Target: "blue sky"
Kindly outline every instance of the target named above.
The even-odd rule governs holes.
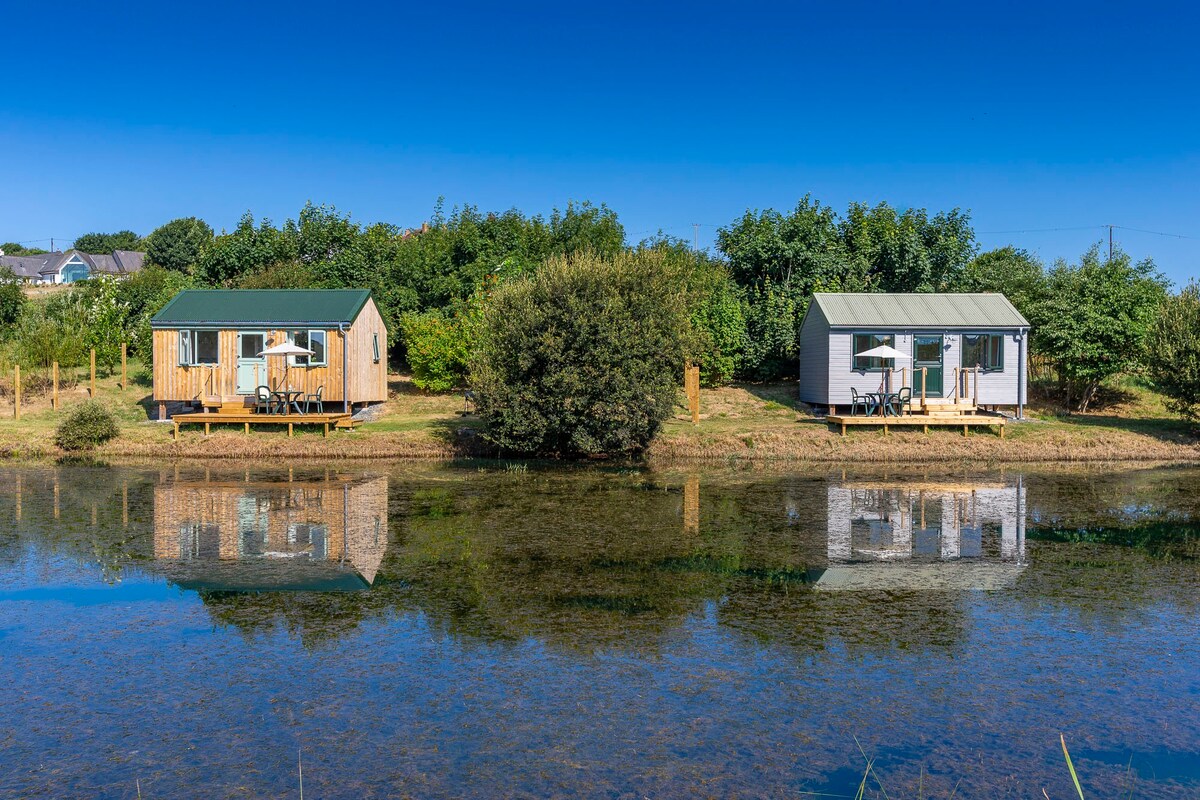
[[[574,198],[605,202],[617,210],[634,240],[660,229],[688,239],[699,222],[702,243],[747,208],[790,207],[807,192],[840,210],[853,200],[938,209],[970,208],[982,247],[1016,243],[1048,259],[1076,256],[1114,222],[1119,243],[1136,257],[1152,256],[1177,284],[1200,274],[1200,58],[1196,58],[1197,11],[1179,4],[822,3],[652,4],[480,3],[360,6],[257,3],[11,4],[3,13],[7,38],[0,74],[0,241],[24,241],[129,227],[143,233],[176,216],[199,215],[218,229],[232,227],[245,210],[278,220],[294,215],[306,200],[332,204],[362,220],[418,225],[438,200],[544,213]],[[1196,238],[1166,237],[1127,229],[1164,232]]]

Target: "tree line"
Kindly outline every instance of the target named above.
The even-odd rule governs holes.
[[[519,332],[515,295],[522,292],[580,314],[571,335],[594,350],[637,349],[630,328],[658,343],[676,372],[684,359],[700,363],[705,384],[784,379],[796,375],[797,331],[814,291],[871,292],[995,291],[1004,293],[1032,323],[1031,353],[1051,366],[1056,377],[1048,388],[1070,407],[1087,409],[1105,379],[1129,371],[1156,378],[1165,388],[1189,361],[1175,349],[1173,371],[1154,370],[1163,350],[1162,325],[1185,326],[1178,318],[1196,298],[1192,289],[1175,296],[1153,262],[1091,248],[1074,261],[1046,264],[1014,245],[980,253],[968,213],[852,204],[841,213],[806,195],[791,210],[748,211],[717,231],[715,250],[695,252],[685,241],[663,234],[630,243],[616,212],[604,205],[573,203],[546,216],[507,211],[487,213],[467,204],[446,212],[440,202],[422,230],[381,223],[363,224],[332,207],[310,204],[280,225],[246,214],[233,230],[218,233],[197,217],[172,220],[142,238],[129,231],[80,237],[78,250],[145,249],[148,269],[125,281],[92,280],[29,307],[0,285],[0,318],[8,341],[43,364],[53,350],[108,344],[105,337],[124,336],[144,359],[149,357],[148,319],[180,289],[191,286],[250,288],[370,288],[388,325],[393,363],[410,369],[417,385],[434,391],[497,380],[499,364],[480,365],[481,352],[499,359],[505,345],[497,326],[527,353],[535,345]],[[570,363],[598,374],[581,347],[549,344],[567,332],[565,316],[523,307],[522,314],[548,321],[546,362],[558,370]],[[661,330],[631,314],[616,314],[616,307],[640,308],[662,320]],[[54,331],[77,331],[55,346],[28,343]],[[568,286],[592,299],[591,315],[561,291]],[[585,279],[588,271],[609,276],[609,289]],[[617,397],[646,388],[634,381],[612,392]],[[629,419],[628,430],[654,429]],[[664,403],[658,387],[644,394]],[[494,309],[509,309],[501,320]]]

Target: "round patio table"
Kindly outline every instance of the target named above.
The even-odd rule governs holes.
[[[272,395],[279,403],[283,409],[283,414],[286,415],[290,414],[290,408],[295,407],[297,415],[303,413],[299,405],[299,401],[303,394],[303,392],[299,390],[282,389],[273,391]]]

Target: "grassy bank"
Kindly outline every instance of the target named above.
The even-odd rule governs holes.
[[[1200,461],[1200,440],[1181,422],[1169,416],[1157,395],[1131,381],[1109,388],[1099,409],[1087,414],[1065,414],[1034,402],[1027,422],[1009,424],[1005,439],[981,430],[964,437],[960,431],[934,429],[928,434],[894,429],[886,436],[878,429],[855,430],[842,438],[795,401],[793,384],[739,385],[703,391],[701,423],[693,427],[681,405],[647,453],[653,461],[790,461],[860,463],[924,463],[928,464],[1049,462]],[[198,426],[185,427],[180,442],[171,441],[171,426],[153,422],[149,386],[134,365],[129,389],[122,389],[116,376],[100,377],[96,399],[118,418],[122,435],[95,451],[98,457],[297,459],[441,459],[488,454],[479,434],[483,426],[474,415],[464,415],[462,394],[426,395],[401,376],[391,376],[390,398],[377,419],[352,432],[338,431],[325,440],[320,431],[299,429],[291,439],[282,428],[255,429],[247,437],[238,426],[216,427],[207,438]],[[53,444],[54,430],[70,407],[88,399],[85,383],[63,389],[61,411],[53,412],[46,394],[25,393],[22,420],[13,420],[11,392],[0,398],[0,455],[39,458],[63,455]]]

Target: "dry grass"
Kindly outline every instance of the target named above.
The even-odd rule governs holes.
[[[693,427],[682,405],[651,448],[650,458],[663,461],[784,461],[886,463],[959,463],[1171,461],[1200,461],[1200,442],[1186,425],[1168,416],[1158,395],[1132,384],[1120,384],[1111,394],[1112,402],[1088,414],[1056,415],[1047,408],[1032,407],[1028,423],[1009,422],[1003,441],[992,430],[974,430],[965,438],[959,429],[932,429],[928,435],[916,430],[892,428],[886,436],[880,428],[851,430],[845,438],[832,431],[795,400],[795,384],[741,384],[703,392],[701,422]]]
[[[1114,386],[1102,407],[1086,415],[1061,415],[1037,405],[1030,411],[1037,421],[1009,424],[1004,441],[989,431],[974,431],[967,437],[946,428],[925,434],[912,430],[856,429],[843,439],[795,402],[795,384],[738,385],[703,391],[701,425],[692,427],[682,404],[648,452],[654,461],[801,462],[963,464],[983,465],[1019,462],[1200,462],[1200,442],[1185,425],[1168,416],[1158,396],[1133,383]],[[121,437],[95,451],[98,457],[253,459],[445,459],[485,453],[478,434],[482,425],[474,415],[464,416],[462,394],[429,395],[417,390],[405,376],[391,376],[389,399],[378,419],[352,432],[338,431],[323,439],[319,429],[299,429],[293,439],[281,428],[255,429],[247,436],[237,427],[215,428],[209,437],[197,426],[184,427],[179,443],[171,440],[171,426],[153,422],[148,386],[136,383],[122,391],[115,376],[98,381],[98,401],[112,411],[121,425]],[[0,456],[51,457],[62,455],[53,444],[54,429],[70,406],[87,399],[86,381],[62,392],[63,412],[52,412],[47,395],[26,394],[23,419],[13,421],[11,398],[0,398]]]

